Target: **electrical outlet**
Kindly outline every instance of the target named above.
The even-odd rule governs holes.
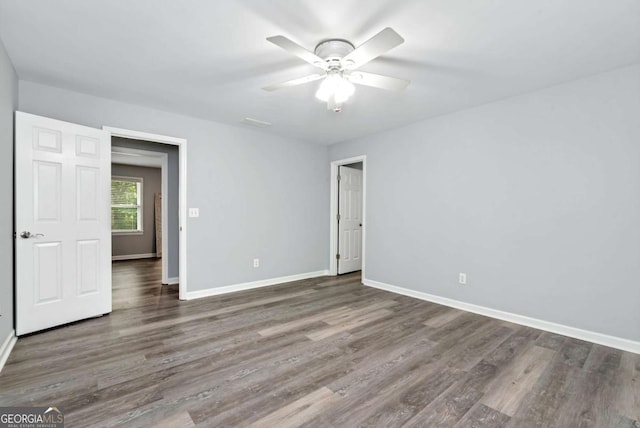
[[[189,208],[188,213],[189,217],[191,218],[195,218],[199,217],[199,208]]]
[[[259,258],[254,258],[253,261],[253,267],[255,268],[259,268],[260,266],[260,262]]]
[[[459,284],[463,284],[463,285],[467,283],[467,277],[466,273],[459,273]]]

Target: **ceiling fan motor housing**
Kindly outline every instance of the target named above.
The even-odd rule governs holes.
[[[351,43],[345,40],[337,39],[331,39],[320,43],[315,47],[314,54],[321,58],[333,68],[342,68],[341,60],[355,49]]]

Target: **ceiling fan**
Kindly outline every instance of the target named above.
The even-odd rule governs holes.
[[[387,27],[357,48],[347,40],[337,39],[331,39],[323,41],[316,46],[313,53],[309,51],[287,38],[280,35],[266,38],[268,41],[311,64],[323,70],[323,72],[264,87],[265,91],[273,91],[316,81],[323,80],[315,94],[317,98],[327,103],[327,109],[340,112],[343,104],[355,91],[354,84],[362,85],[394,91],[399,91],[405,88],[411,81],[367,72],[355,71],[360,67],[393,48],[403,43],[404,39],[392,29]]]

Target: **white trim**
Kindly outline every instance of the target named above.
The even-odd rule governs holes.
[[[6,362],[7,361],[12,350],[17,341],[17,338],[14,330],[11,330],[9,334],[5,340],[0,348],[0,372],[1,372]]]
[[[130,235],[134,236],[139,235],[137,236],[144,235],[144,231],[143,230],[137,231],[124,231],[112,230],[111,233],[112,236],[125,236]]]
[[[321,271],[311,272],[275,278],[237,284],[200,290],[196,291],[188,292],[186,298],[188,300],[213,296],[247,290],[300,280],[318,277],[327,275],[329,271],[323,270]]]
[[[166,153],[147,150],[129,148],[129,147],[113,146],[111,147],[112,159],[112,164],[152,168],[162,168],[162,158],[169,155]]]
[[[363,278],[362,283],[367,286],[443,305],[478,314],[550,332],[630,352],[640,354],[640,342],[577,328],[542,320],[460,301],[387,284],[373,280]]]
[[[132,260],[141,259],[153,258],[157,257],[157,253],[144,253],[142,254],[120,255],[112,256],[112,261]]]
[[[186,139],[149,133],[119,128],[107,126],[103,126],[102,129],[111,132],[112,136],[116,136],[126,138],[146,141],[155,142],[164,144],[179,145],[186,143]]]
[[[179,241],[179,300],[186,300],[187,296],[187,197],[187,140],[182,138],[173,137],[130,130],[106,126],[102,129],[108,131],[114,136],[172,145],[177,145],[179,150],[179,226],[180,230]],[[164,245],[169,239],[163,239],[163,254],[167,254],[168,248]],[[168,183],[163,173],[163,194],[166,195],[164,184]],[[163,218],[166,218],[164,209],[163,205]],[[166,171],[165,165],[163,162],[163,170]],[[168,223],[163,220],[163,225]],[[167,259],[165,255],[163,262]],[[169,235],[165,234],[165,238]],[[163,197],[163,200],[168,198]]]
[[[173,278],[168,278],[166,282],[163,281],[163,284],[168,285],[172,285],[179,284],[179,277],[171,277]]]
[[[168,188],[168,154],[164,153],[162,158],[161,175],[161,216],[162,226],[161,249],[162,261],[161,259],[162,267],[162,281],[168,280],[169,260],[168,254],[169,248],[169,240],[168,205],[169,201]]]
[[[329,254],[329,267],[328,274],[333,276],[337,275],[337,265],[336,256],[338,249],[337,235],[338,231],[336,222],[338,190],[336,177],[338,173],[338,166],[361,162],[363,163],[363,198],[362,202],[363,206],[362,249],[362,277],[365,278],[366,250],[366,229],[367,223],[366,216],[367,206],[366,202],[367,196],[367,168],[366,155],[361,155],[353,157],[334,161],[330,164],[330,237]]]

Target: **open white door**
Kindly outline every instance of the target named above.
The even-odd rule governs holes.
[[[16,334],[21,335],[111,312],[111,244],[110,199],[111,154],[109,132],[24,113],[16,112],[15,219],[16,237]]]
[[[363,176],[362,171],[354,168],[344,166],[340,166],[339,171],[338,228],[338,239],[339,243],[338,274],[346,273],[361,270],[362,266],[362,216],[363,184],[362,180]]]

